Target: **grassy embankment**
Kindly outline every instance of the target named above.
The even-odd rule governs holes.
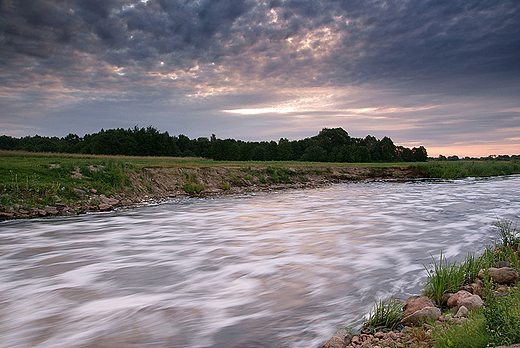
[[[53,206],[57,202],[66,205],[85,205],[91,193],[115,197],[124,205],[138,202],[144,199],[159,199],[199,193],[217,193],[247,188],[267,188],[275,186],[302,187],[334,182],[350,181],[383,178],[407,178],[411,177],[450,178],[470,176],[488,176],[520,173],[520,162],[510,161],[398,163],[370,163],[366,164],[291,162],[235,162],[217,161],[194,158],[147,157],[81,155],[0,151],[0,205],[7,210],[14,206],[25,209]],[[79,198],[75,189],[82,189],[90,193]]]
[[[7,208],[21,204],[25,209],[53,205],[57,200],[63,204],[70,204],[79,200],[73,189],[84,189],[108,196],[116,195],[130,197],[137,195],[140,199],[146,196],[150,198],[163,198],[180,194],[206,193],[231,190],[232,188],[252,186],[265,187],[275,184],[285,184],[306,183],[317,177],[321,177],[325,180],[340,180],[342,175],[347,176],[347,171],[331,170],[339,164],[331,164],[300,162],[233,162],[217,161],[195,158],[108,156],[18,152],[0,151],[0,204]],[[365,164],[364,171],[352,174],[351,179],[360,179],[365,177],[382,175],[384,169],[395,165],[373,164]],[[355,168],[359,166],[344,164],[342,168]]]
[[[431,322],[422,327],[413,328],[409,331],[407,339],[412,337],[413,343],[408,347],[470,348],[492,347],[520,343],[520,295],[519,282],[513,287],[497,287],[488,277],[484,281],[482,296],[485,304],[483,308],[470,312],[468,319],[461,323],[439,322]],[[499,239],[494,245],[487,246],[482,254],[478,256],[469,253],[462,263],[458,264],[449,262],[441,254],[440,261],[433,260],[427,269],[428,279],[422,294],[431,298],[434,303],[442,308],[442,296],[447,293],[455,293],[463,287],[477,281],[479,270],[495,267],[498,262],[504,261],[517,270],[520,270],[520,257],[519,253],[520,239],[520,231],[512,226],[512,221],[496,222]],[[402,303],[397,300],[391,298],[377,302],[364,325],[365,329],[382,331],[398,329],[402,318]]]

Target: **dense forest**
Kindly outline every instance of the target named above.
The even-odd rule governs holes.
[[[193,140],[184,135],[172,136],[153,127],[142,128],[136,127],[125,129],[121,128],[105,130],[81,137],[73,133],[61,138],[55,137],[30,136],[19,138],[0,136],[0,150],[21,150],[33,152],[50,152],[119,155],[152,156],[201,157],[217,160],[250,161],[274,161],[351,162],[363,163],[374,162],[411,162],[427,160],[427,150],[422,146],[411,149],[401,146],[396,146],[388,136],[380,140],[369,135],[364,138],[353,138],[342,128],[323,128],[318,135],[300,140],[290,141],[284,137],[277,142],[273,141],[249,142],[232,139],[219,139],[213,134],[210,138],[202,137]]]

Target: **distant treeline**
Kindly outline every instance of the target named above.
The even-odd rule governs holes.
[[[352,138],[343,128],[322,129],[318,135],[300,140],[290,141],[285,138],[275,141],[248,142],[232,139],[219,139],[213,134],[210,138],[202,137],[193,140],[184,135],[172,136],[153,127],[141,128],[135,126],[134,128],[102,130],[98,133],[88,134],[82,137],[72,133],[62,138],[54,137],[30,136],[19,138],[0,136],[0,150],[21,150],[33,152],[52,152],[113,155],[192,157],[200,157],[218,160],[243,161],[274,161],[351,162],[363,163],[374,162],[404,162],[427,161],[427,150],[423,146],[411,148],[395,145],[388,136],[380,140],[369,135],[364,138]]]

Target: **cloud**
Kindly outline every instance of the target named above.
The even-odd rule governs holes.
[[[450,141],[446,135],[458,130],[464,135],[469,128],[481,133],[484,127],[509,127],[519,121],[496,105],[497,98],[511,110],[517,110],[520,90],[520,3],[511,0],[498,2],[452,0],[448,1],[310,0],[235,1],[219,0],[184,1],[150,0],[5,0],[0,3],[0,106],[4,112],[0,121],[5,124],[18,117],[30,119],[40,114],[52,115],[74,110],[82,117],[96,118],[88,111],[118,107],[133,112],[122,105],[142,105],[152,116],[149,123],[167,124],[168,110],[183,110],[185,118],[171,116],[174,121],[193,128],[189,117],[197,118],[203,108],[211,120],[219,119],[224,125],[239,112],[249,115],[248,121],[275,127],[276,114],[280,130],[318,128],[335,124],[346,128],[355,127],[361,132],[378,128],[391,130],[413,143],[419,139]],[[140,117],[136,115],[115,119],[114,124]],[[231,125],[250,128],[250,122]],[[297,123],[312,117],[305,127]]]

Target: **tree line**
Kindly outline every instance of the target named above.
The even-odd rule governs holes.
[[[115,155],[187,157],[200,157],[217,160],[244,161],[301,161],[324,162],[354,162],[358,163],[381,162],[403,162],[426,161],[428,157],[426,149],[422,146],[410,149],[402,146],[396,146],[390,138],[386,136],[380,140],[370,135],[363,138],[350,137],[347,131],[341,128],[323,128],[318,135],[300,140],[291,141],[282,137],[278,142],[272,141],[250,142],[232,139],[219,139],[213,134],[210,138],[202,137],[191,139],[184,135],[170,136],[168,132],[161,132],[152,126],[140,128],[136,126],[128,129],[121,128],[104,130],[81,137],[71,133],[61,138],[55,137],[29,136],[18,138],[4,135],[0,137],[0,150],[20,150],[34,152],[52,152]]]

